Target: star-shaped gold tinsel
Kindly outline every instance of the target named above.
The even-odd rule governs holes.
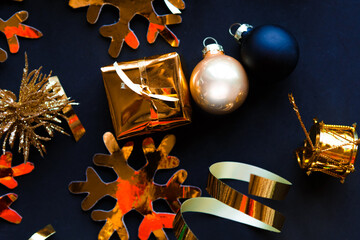
[[[45,151],[45,147],[41,142],[50,140],[55,130],[67,135],[63,128],[56,124],[61,122],[60,117],[66,118],[61,111],[63,108],[72,103],[68,98],[63,98],[58,89],[54,88],[54,85],[48,81],[51,74],[46,75],[40,74],[41,67],[28,73],[28,64],[27,57],[25,54],[25,66],[21,83],[18,102],[16,96],[13,92],[4,89],[0,89],[0,138],[4,137],[3,142],[3,152],[5,152],[7,142],[12,149],[17,138],[19,139],[18,151],[23,153],[25,163],[28,159],[30,146],[35,146],[42,156]],[[42,127],[46,130],[50,137],[41,136],[36,133],[36,129]]]

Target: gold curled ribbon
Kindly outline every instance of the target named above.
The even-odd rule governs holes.
[[[271,208],[252,199],[237,191],[221,181],[219,179],[231,179],[249,182],[249,194],[269,199],[280,200],[285,198],[291,185],[289,181],[271,172],[248,164],[233,162],[219,162],[210,166],[209,170],[210,172],[206,189],[213,198],[201,197],[187,200],[182,205],[180,210],[176,216],[174,222],[174,226],[175,236],[180,240],[188,240],[197,239],[195,235],[188,226],[183,216],[184,212],[195,212],[204,213],[220,217],[245,224],[262,229],[274,232],[280,232],[284,222],[285,218],[282,214]]]
[[[70,103],[68,105],[64,107],[62,111],[67,122],[73,135],[76,142],[80,140],[80,138],[84,135],[86,131],[75,112],[72,107]],[[58,93],[61,99],[67,99],[67,97],[63,88],[57,76],[53,76],[48,79],[48,80],[53,89],[58,91]]]
[[[29,240],[44,240],[56,233],[56,231],[54,229],[51,224],[49,224],[42,229],[37,232],[30,237]]]

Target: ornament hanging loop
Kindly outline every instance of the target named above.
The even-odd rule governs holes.
[[[236,26],[238,27],[236,30],[242,25],[239,23],[233,23],[229,28],[229,33],[231,36],[235,36],[236,31],[234,34],[233,28]]]
[[[216,39],[212,37],[207,37],[203,40],[203,44],[204,48],[202,52],[204,57],[207,52],[214,53],[214,54],[217,53],[222,52],[223,54],[224,50],[223,47],[220,45],[218,43]],[[205,43],[209,40],[212,40],[213,42],[214,43],[207,44]]]
[[[215,43],[213,44],[218,44],[217,40],[215,38],[211,37],[206,37],[203,41],[203,46],[206,47],[207,46],[206,41],[211,40]]]

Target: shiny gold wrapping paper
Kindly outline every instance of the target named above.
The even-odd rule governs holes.
[[[160,131],[187,124],[191,122],[191,110],[188,87],[182,69],[179,55],[176,53],[171,53],[163,55],[148,57],[143,59],[119,63],[117,64],[125,74],[134,84],[143,88],[145,94],[140,94],[135,92],[128,87],[118,75],[113,65],[108,66],[101,68],[112,120],[116,135],[118,140],[137,135],[146,134],[155,131]],[[145,93],[152,95],[164,96],[179,99],[176,101],[166,101],[151,97]]]

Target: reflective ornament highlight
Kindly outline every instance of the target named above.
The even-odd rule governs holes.
[[[246,69],[258,76],[268,79],[282,79],[288,76],[296,67],[299,57],[299,47],[296,39],[289,31],[277,25],[264,25],[254,28],[248,24],[243,24],[235,23],[230,27],[229,32],[241,45],[240,48],[240,62],[244,65]],[[237,29],[233,34],[232,30],[235,26]]]
[[[172,228],[175,214],[158,212],[154,211],[152,204],[156,199],[165,199],[168,204],[174,213],[178,212],[180,208],[180,198],[191,198],[199,196],[201,192],[199,188],[195,187],[181,185],[187,179],[187,172],[184,170],[178,170],[165,185],[161,185],[154,182],[154,178],[157,170],[164,169],[171,169],[179,166],[179,161],[176,157],[168,156],[175,143],[175,136],[171,135],[165,136],[157,149],[152,138],[146,138],[143,142],[143,150],[147,163],[139,170],[135,170],[128,165],[127,161],[133,149],[133,142],[126,143],[122,149],[120,149],[114,136],[109,132],[104,134],[104,142],[111,155],[99,154],[95,155],[94,160],[95,165],[113,168],[118,177],[114,182],[104,183],[100,178],[93,168],[89,167],[86,173],[86,181],[80,182],[72,182],[69,186],[69,190],[73,193],[88,193],[81,206],[83,210],[89,210],[100,200],[106,196],[112,196],[117,202],[114,208],[109,211],[96,210],[92,212],[92,219],[96,221],[106,221],[98,236],[98,240],[108,240],[116,231],[120,239],[130,239],[124,221],[124,215],[130,211],[135,210],[144,216],[139,228],[138,237],[143,240],[149,238],[152,232],[157,239],[168,239],[163,228]]]
[[[242,105],[246,98],[248,93],[248,79],[244,69],[240,63],[232,57],[225,55],[222,46],[218,44],[216,40],[210,37],[204,39],[203,43],[204,47],[203,52],[204,59],[197,64],[192,73],[190,81],[190,88],[191,94],[195,102],[204,110],[213,114],[224,114],[232,112]],[[206,46],[206,41],[210,39],[215,42]]]
[[[92,24],[96,23],[99,17],[101,11],[104,5],[110,5],[117,8],[119,11],[119,21],[113,24],[101,27],[99,32],[102,36],[111,38],[111,43],[108,51],[111,56],[115,58],[119,56],[121,50],[124,42],[130,47],[134,49],[138,48],[139,42],[135,34],[130,28],[130,22],[135,15],[140,15],[148,19],[149,25],[147,35],[147,41],[150,43],[154,43],[159,33],[173,48],[179,46],[179,40],[170,30],[166,25],[169,25],[181,23],[182,19],[179,15],[172,14],[162,15],[158,15],[152,5],[153,0],[139,0],[135,1],[131,0],[81,0],[70,0],[69,5],[73,8],[79,8],[89,6],[87,14],[87,21]],[[180,13],[179,9],[185,9],[185,3],[181,0],[165,0],[165,3],[173,13]]]
[[[32,27],[22,24],[28,17],[28,11],[19,11],[7,20],[5,21],[0,18],[0,31],[4,33],[7,39],[8,45],[9,45],[9,49],[11,53],[17,53],[20,47],[19,42],[17,36],[26,38],[30,38],[34,39],[42,37],[42,33],[38,30]],[[0,62],[4,62],[7,58],[7,52],[0,48]]]
[[[212,215],[245,224],[258,228],[278,233],[281,231],[285,218],[281,213],[257,201],[256,201],[241,193],[221,181],[221,179],[227,179],[244,181],[249,183],[248,193],[255,196],[276,200],[284,200],[292,184],[285,179],[273,173],[263,169],[247,164],[235,162],[220,162],[210,165],[206,191],[214,198],[200,197],[187,200],[182,204],[181,209],[176,216],[174,222],[174,231],[178,240],[190,240],[197,239],[195,235],[188,226],[182,214],[186,212],[195,212],[204,213]],[[215,239],[223,239],[223,236],[219,236]]]
[[[356,130],[356,123],[351,126],[335,125],[331,125],[320,122],[315,118],[314,124],[308,133],[302,121],[299,110],[291,93],[289,95],[289,99],[301,125],[306,137],[303,147],[298,148],[295,153],[299,164],[302,169],[306,170],[306,172],[309,176],[312,172],[321,172],[340,179],[340,183],[344,183],[346,177],[351,173],[355,171],[354,165],[358,150],[358,146],[360,143]]]

